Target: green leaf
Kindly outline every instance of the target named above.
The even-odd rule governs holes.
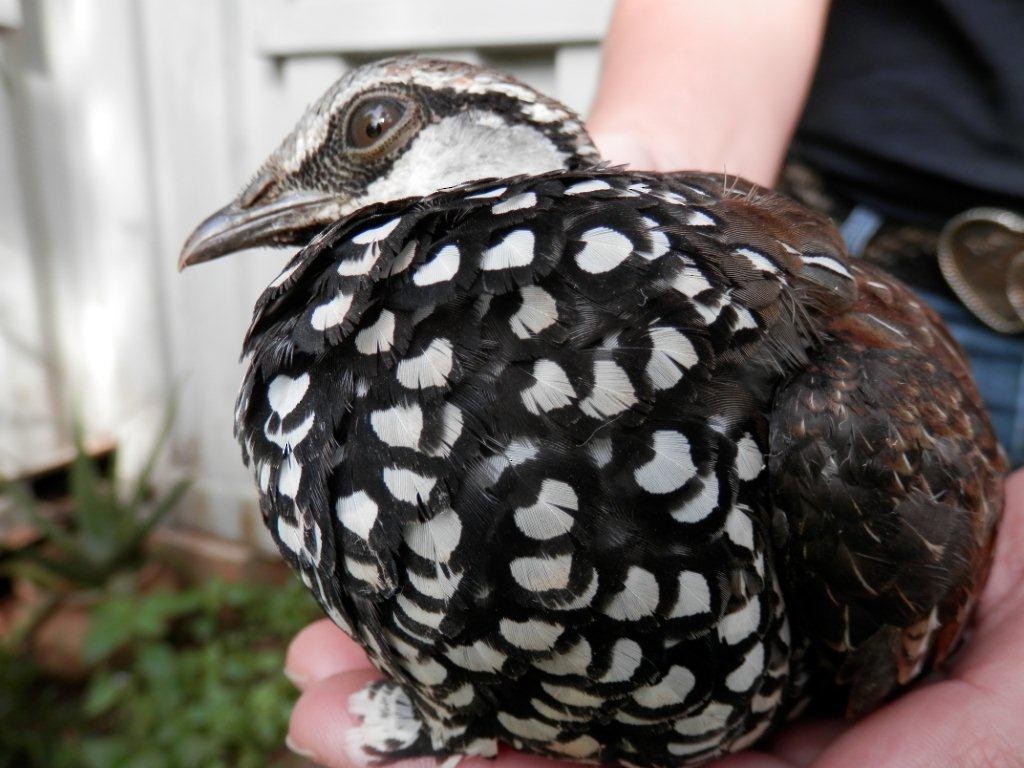
[[[129,599],[110,599],[93,609],[88,633],[82,648],[83,660],[90,664],[95,664],[107,658],[120,648],[136,637],[134,620],[135,614],[134,606]]]
[[[70,493],[74,507],[74,514],[83,545],[83,549],[87,551],[110,538],[112,525],[116,525],[116,500],[113,495],[115,492],[112,488],[105,493],[102,487],[103,482],[96,465],[86,449],[81,421],[75,417],[73,424],[73,436],[75,453],[70,472]]]
[[[152,476],[164,447],[170,435],[177,412],[178,387],[176,385],[168,400],[160,428],[141,470],[134,483],[134,489],[128,505],[129,509],[138,509],[144,501],[149,491]]]
[[[2,486],[3,494],[9,497],[22,512],[29,518],[30,522],[56,546],[61,549],[72,550],[76,547],[74,539],[44,513],[32,496],[27,486],[22,483],[9,481]]]
[[[83,713],[91,718],[107,713],[111,708],[125,700],[126,696],[130,689],[130,678],[124,673],[108,673],[96,675],[92,680],[87,690],[83,706]]]
[[[84,766],[88,768],[111,768],[125,765],[129,756],[126,750],[126,744],[116,736],[96,737],[89,738],[81,743],[78,750]]]
[[[135,530],[126,550],[132,550],[137,549],[145,538],[152,532],[153,528],[167,516],[181,500],[193,482],[188,479],[182,479],[175,483],[163,498],[154,505],[149,515],[140,521]]]

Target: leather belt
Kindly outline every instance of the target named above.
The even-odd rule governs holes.
[[[850,253],[880,266],[911,286],[955,297],[980,321],[994,330],[1008,334],[1024,333],[1024,215],[1005,209],[983,207],[970,209],[953,217],[939,230],[886,219],[869,208],[845,204],[828,190],[822,176],[800,163],[790,163],[785,168],[779,184],[779,190],[836,220]]]

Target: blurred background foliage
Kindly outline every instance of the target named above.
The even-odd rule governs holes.
[[[246,583],[195,577],[193,561],[156,556],[149,542],[156,527],[181,499],[189,483],[182,478],[156,494],[150,481],[174,418],[171,408],[140,472],[131,479],[118,478],[116,457],[92,454],[76,428],[75,452],[65,469],[65,489],[53,491],[54,482],[5,481],[0,487],[10,513],[22,518],[21,533],[0,546],[0,768],[243,768],[291,764],[283,749],[289,712],[297,694],[282,674],[284,650],[293,633],[321,614],[300,582],[278,570],[275,578]]]
[[[282,748],[295,690],[281,673],[286,642],[301,627],[319,615],[306,590],[294,579],[282,585],[246,585],[213,580],[183,590],[106,596],[94,605],[82,655],[92,670],[82,682],[67,682],[43,671],[30,657],[0,652],[0,767],[5,768],[244,768],[288,764]]]

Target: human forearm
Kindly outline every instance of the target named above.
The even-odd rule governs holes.
[[[698,169],[736,174],[770,185],[778,171],[812,77],[827,10],[827,0],[729,0],[720,3],[703,0],[619,0],[604,47],[601,82],[588,126],[607,159],[655,170]]]

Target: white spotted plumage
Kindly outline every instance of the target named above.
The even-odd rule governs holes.
[[[245,346],[252,362],[238,405],[238,432],[258,480],[263,508],[282,551],[332,617],[364,644],[386,677],[354,701],[361,723],[351,748],[383,759],[450,754],[494,755],[498,741],[557,757],[650,767],[695,765],[781,723],[801,694],[799,643],[790,633],[768,533],[766,419],[774,386],[820,341],[806,329],[807,318],[848,289],[849,270],[839,252],[800,250],[756,235],[754,219],[727,228],[728,207],[751,194],[730,191],[716,176],[666,176],[582,167],[459,185],[410,200],[375,200],[319,237],[266,289]],[[463,85],[491,99],[529,94],[505,82],[469,79]],[[320,117],[310,118],[294,150],[309,155],[325,137]],[[552,137],[563,118],[546,101],[529,102],[530,115],[551,118]],[[579,157],[564,141],[549,156]],[[424,87],[447,80],[434,72],[418,81]],[[377,192],[396,181],[375,179]]]
[[[588,711],[613,705],[615,722],[631,733],[663,718],[678,726],[659,748],[667,755],[703,754],[697,734],[718,745],[713,721],[726,706],[711,702],[702,716],[683,709],[703,682],[701,660],[688,656],[679,640],[651,645],[630,627],[678,623],[682,631],[708,634],[730,661],[719,674],[723,689],[748,698],[746,721],[755,729],[783,710],[785,679],[767,675],[764,634],[772,630],[777,594],[747,594],[729,604],[717,575],[678,555],[671,568],[601,556],[587,544],[597,529],[654,514],[681,531],[719,521],[715,540],[739,553],[732,569],[764,569],[763,544],[728,477],[752,483],[764,469],[763,450],[750,428],[740,429],[716,413],[703,427],[665,424],[658,404],[682,397],[717,364],[707,334],[763,333],[760,309],[742,302],[692,250],[681,248],[665,211],[635,215],[632,229],[582,220],[562,229],[561,266],[551,267],[551,231],[523,216],[547,215],[559,199],[579,206],[595,195],[628,188],[634,205],[644,206],[651,185],[608,179],[568,183],[562,196],[520,182],[473,191],[462,198],[494,231],[472,248],[459,239],[438,245],[415,237],[408,215],[382,215],[341,242],[351,255],[334,260],[334,283],[322,284],[323,329],[352,328],[326,345],[315,336],[310,349],[339,351],[358,373],[335,467],[344,481],[331,511],[342,536],[335,562],[361,599],[383,600],[390,633],[376,640],[402,660],[384,668],[442,707],[419,712],[425,732],[460,740],[461,750],[488,753],[496,736],[575,758],[603,754],[611,742],[600,732],[564,731],[590,722]],[[308,362],[270,378],[261,440],[277,449],[297,443],[297,454],[274,471],[265,459],[260,470],[297,512],[309,503],[303,483],[318,477],[308,466],[318,420],[343,412],[309,397],[327,374]],[[580,301],[634,303],[628,284],[639,264],[651,264],[672,307],[642,314],[643,322],[607,327],[588,343],[580,331],[590,321],[580,308]],[[528,659],[532,689],[522,708],[507,702],[482,734],[444,719],[479,700],[474,692],[523,662]],[[305,564],[313,560],[303,522],[281,522],[278,539]],[[754,280],[780,280],[781,270],[759,252],[735,250]],[[489,525],[500,531],[501,544],[479,550]],[[439,322],[441,307],[464,307],[462,319]],[[628,479],[633,501],[608,509]],[[454,298],[480,289],[494,292],[470,305]],[[584,277],[566,286],[556,279],[568,267]],[[693,215],[688,203],[671,200],[678,218]],[[504,559],[503,576],[486,569],[489,558]],[[595,630],[578,628],[573,616],[589,616]],[[357,424],[376,445],[354,441]],[[495,346],[491,339],[511,339],[519,348]],[[377,280],[372,294],[354,280]],[[618,759],[628,763],[625,730]],[[479,614],[471,606],[480,599],[492,607]],[[447,638],[449,616],[460,634]],[[544,419],[545,429],[528,426],[529,419]],[[733,453],[711,445],[730,440]],[[729,306],[731,323],[716,323]],[[560,428],[576,442],[559,443]]]
[[[527,229],[516,229],[504,236],[498,243],[484,251],[480,262],[482,270],[489,271],[528,266],[534,259],[535,238],[533,232]]]
[[[631,254],[633,250],[632,241],[624,234],[606,226],[599,226],[587,230],[580,235],[583,247],[576,256],[576,261],[580,268],[586,272],[593,274],[601,274],[611,271],[623,263]]]
[[[413,282],[419,286],[426,286],[449,280],[458,272],[461,256],[459,249],[456,245],[446,245],[433,255],[432,259],[418,268],[414,273]]]
[[[555,362],[550,360],[540,360],[533,366],[532,375],[534,384],[523,391],[521,395],[522,400],[527,410],[534,415],[571,405],[577,394],[564,369]]]

